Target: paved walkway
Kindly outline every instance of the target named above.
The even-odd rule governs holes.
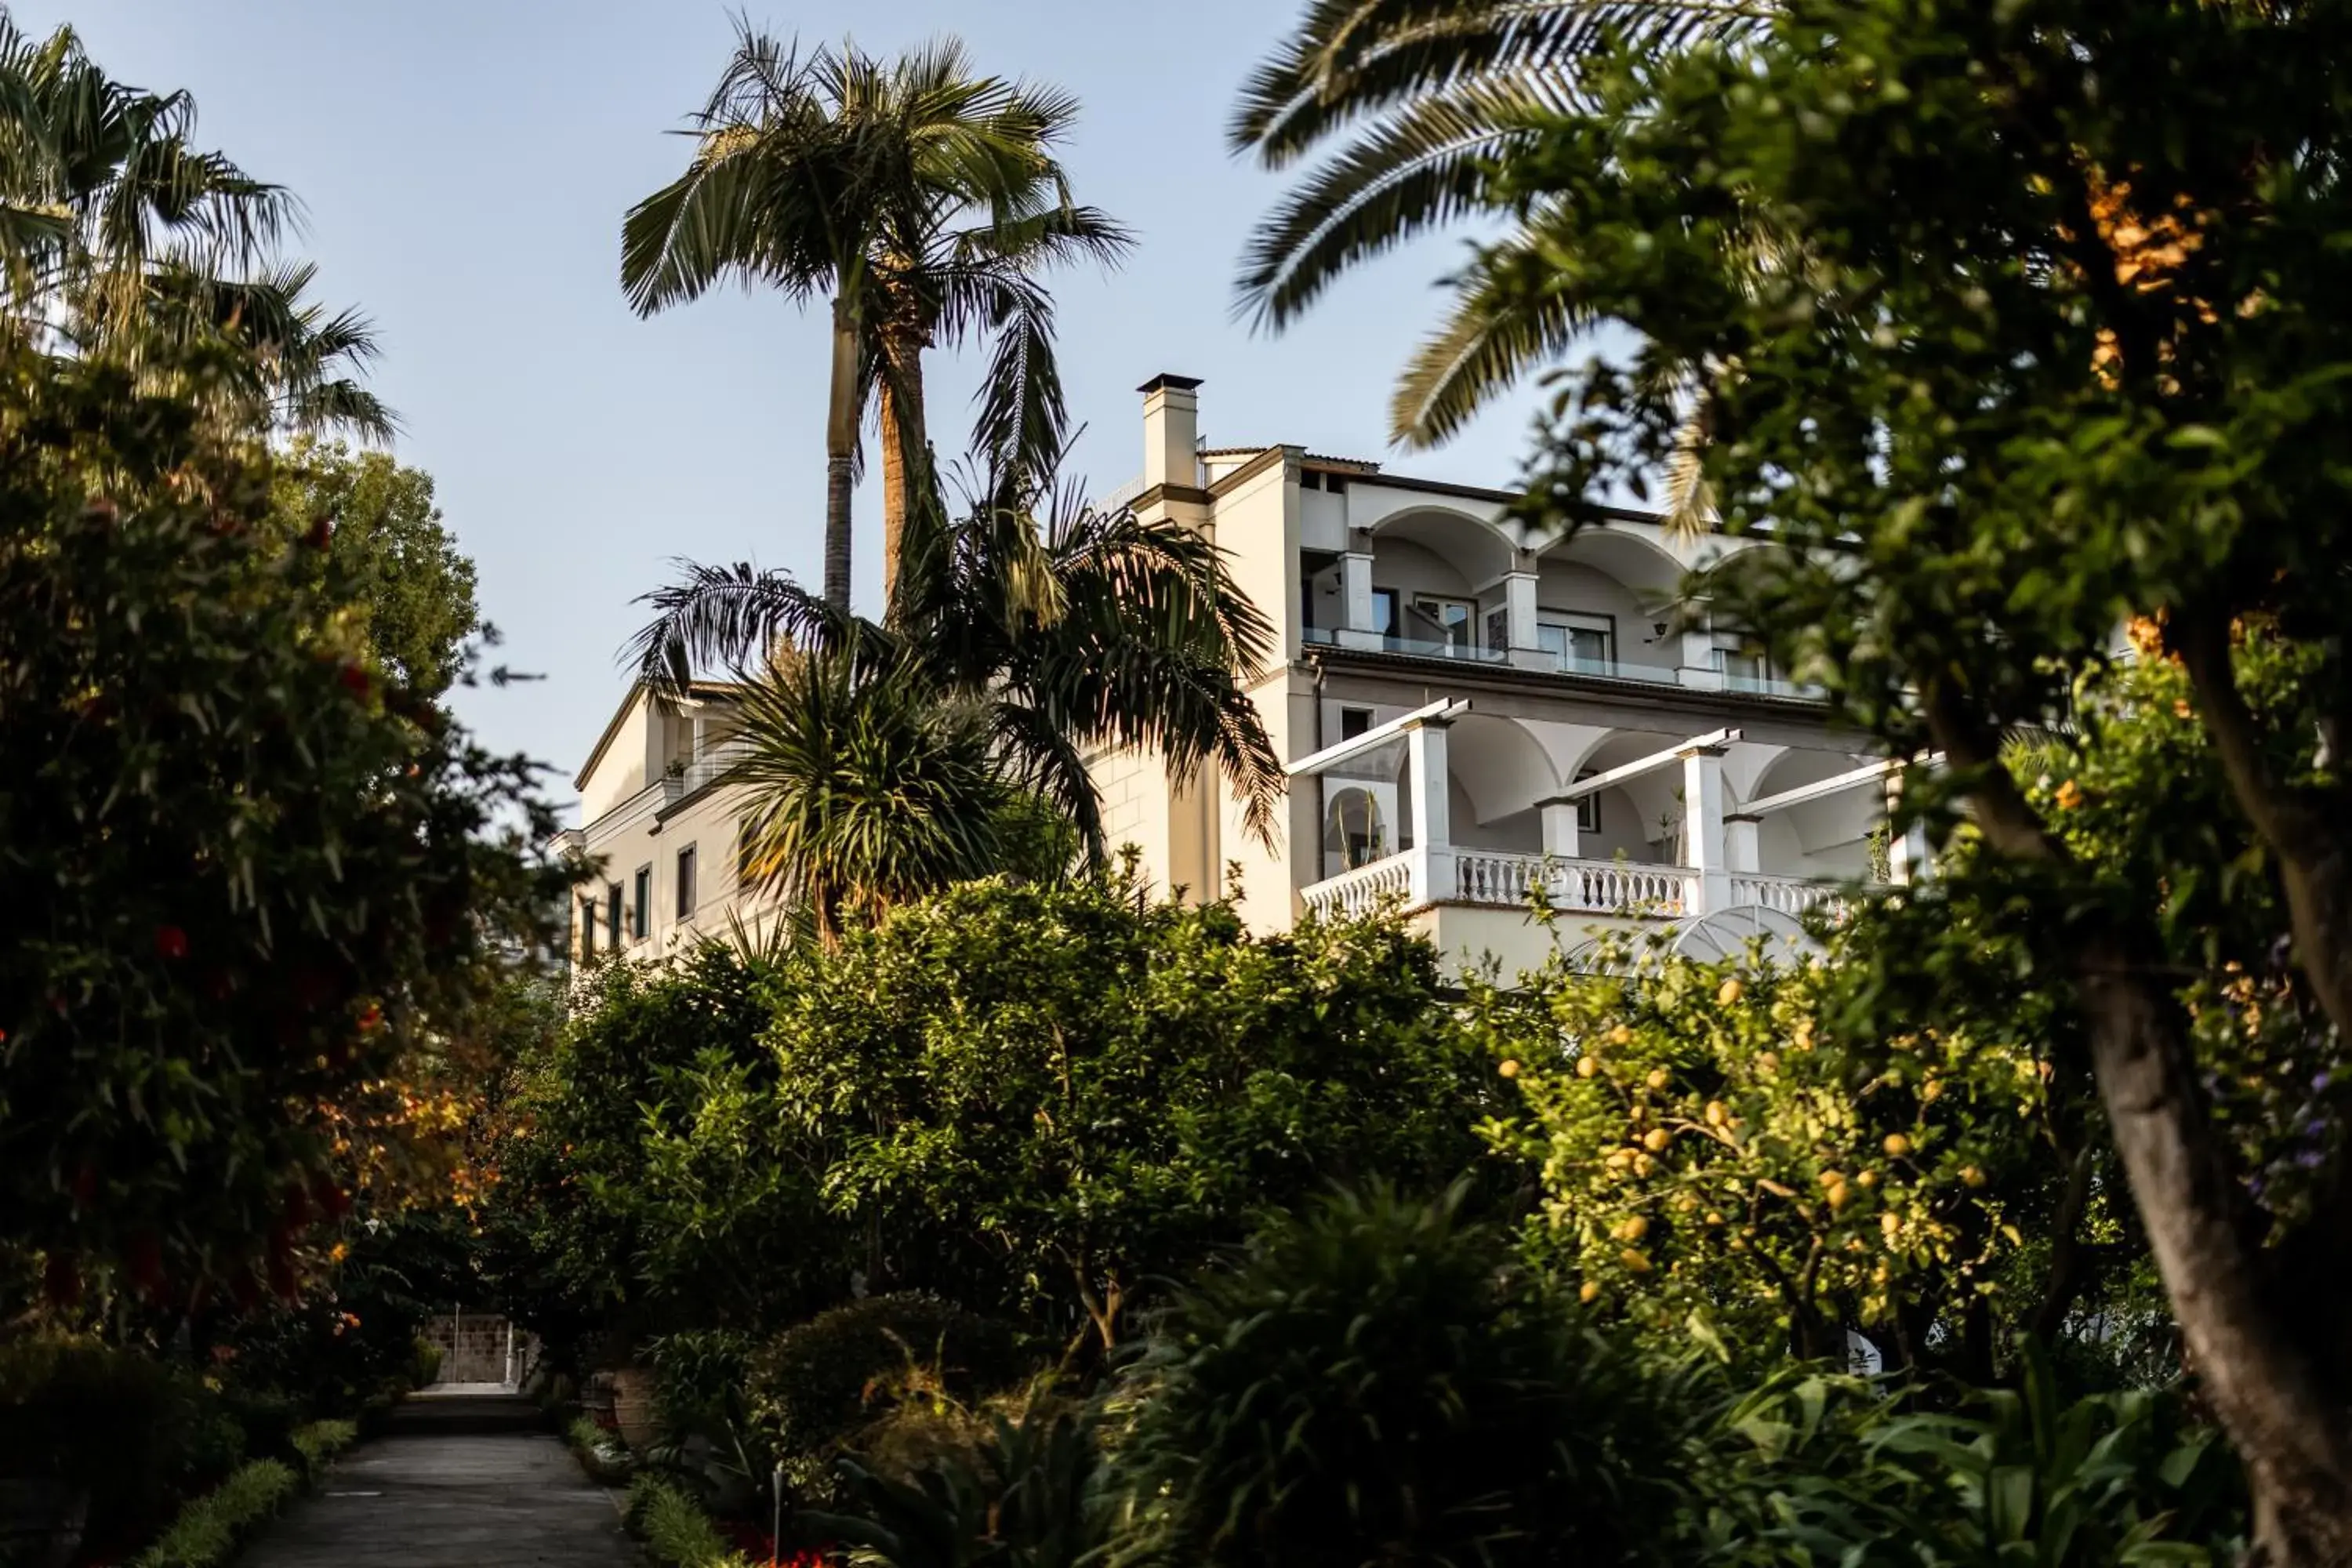
[[[513,1396],[458,1395],[412,1399],[395,1412],[392,1432],[343,1456],[317,1492],[268,1528],[238,1560],[239,1568],[505,1568],[509,1565],[562,1565],[565,1568],[631,1568],[642,1560],[619,1526],[614,1495],[590,1483],[561,1441],[544,1432],[538,1410]]]

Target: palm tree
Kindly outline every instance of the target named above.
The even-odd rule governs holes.
[[[648,316],[730,279],[778,287],[797,302],[829,294],[833,324],[826,444],[828,469],[824,579],[827,602],[846,609],[851,553],[850,504],[862,411],[877,400],[884,458],[886,581],[893,585],[911,494],[907,468],[928,451],[921,362],[926,348],[988,333],[995,347],[977,419],[982,448],[1040,466],[1061,447],[1067,419],[1051,350],[1051,303],[1036,274],[1066,258],[1117,258],[1129,241],[1122,229],[1098,211],[1074,205],[1053,149],[1075,118],[1076,101],[1063,93],[974,74],[961,45],[946,39],[885,64],[847,46],[802,57],[772,37],[740,24],[736,51],[690,130],[698,147],[687,173],[630,210],[624,224],[622,282],[634,308]]]
[[[276,245],[299,216],[290,195],[249,175],[222,154],[194,146],[195,104],[185,92],[160,96],[111,80],[68,27],[35,41],[0,10],[0,292],[8,328],[51,352],[111,355],[139,368],[187,365],[187,346],[201,339],[234,345],[225,395],[242,412],[279,428],[342,429],[373,440],[391,436],[395,418],[352,374],[375,356],[376,343],[365,320],[350,310],[331,317],[308,294],[316,268],[272,259]]]
[[[1000,829],[1015,794],[992,752],[984,706],[940,693],[927,672],[903,650],[877,658],[844,647],[828,651],[782,653],[748,682],[741,695],[739,757],[729,776],[746,792],[749,804],[741,820],[743,873],[753,885],[786,895],[828,947],[836,941],[845,918],[871,922],[897,902],[956,880],[983,876],[997,868],[1003,849]]]
[[[1180,783],[1212,765],[1226,777],[1251,831],[1268,839],[1286,780],[1245,689],[1271,647],[1270,626],[1234,584],[1216,548],[1182,525],[1096,510],[1080,503],[1077,489],[1000,473],[977,489],[961,517],[950,521],[925,468],[895,615],[887,625],[851,616],[778,572],[688,565],[682,581],[646,595],[656,615],[632,644],[628,656],[657,692],[681,692],[699,666],[724,665],[740,672],[816,655],[845,659],[936,701],[981,716],[993,765],[1013,790],[1046,800],[1069,820],[1090,860],[1100,864],[1108,847],[1085,755],[1094,747],[1131,746],[1159,751]],[[733,782],[774,788],[741,774]]]
[[[1516,288],[1510,280],[1540,265],[1550,211],[1516,211],[1497,189],[1497,172],[1558,118],[1591,107],[1583,71],[1606,45],[1660,51],[1738,38],[1760,27],[1773,12],[1769,0],[1313,0],[1296,37],[1249,77],[1229,131],[1231,145],[1281,171],[1343,135],[1348,143],[1316,166],[1255,231],[1239,280],[1244,301],[1262,323],[1278,328],[1296,319],[1346,268],[1444,225],[1479,217],[1508,224],[1460,287],[1450,315],[1411,360],[1391,403],[1391,438],[1422,448],[1448,439],[1487,401],[1566,346],[1591,320],[1572,290]]]

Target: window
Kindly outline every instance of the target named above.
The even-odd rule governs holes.
[[[1475,608],[1469,601],[1418,595],[1413,601],[1414,623],[1409,635],[1419,640],[1440,642],[1451,650],[1469,647]]]
[[[1397,636],[1400,610],[1400,597],[1398,590],[1375,587],[1371,594],[1372,630],[1384,637]]]
[[[691,918],[697,907],[697,846],[689,845],[677,851],[676,866],[676,917],[682,921]]]
[[[1762,690],[1772,677],[1769,661],[1761,651],[1753,647],[1737,647],[1717,649],[1717,661],[1728,688],[1737,690]]]
[[[1608,674],[1614,670],[1614,624],[1612,616],[1570,612],[1545,612],[1538,616],[1538,645],[1554,656],[1562,670]]]
[[[616,950],[622,945],[623,936],[624,894],[622,887],[618,882],[608,884],[606,891],[606,919],[608,944]]]
[[[1339,737],[1341,741],[1352,740],[1367,732],[1372,726],[1372,710],[1360,708],[1342,708],[1339,716]]]
[[[636,869],[633,880],[633,900],[629,916],[630,934],[634,940],[643,941],[651,934],[651,910],[653,903],[653,869],[649,864]]]
[[[1580,834],[1597,834],[1601,829],[1600,791],[1580,796],[1577,801],[1577,826]],[[1595,770],[1586,769],[1577,774],[1578,783],[1595,776]]]
[[[579,900],[580,929],[579,955],[583,964],[592,963],[595,957],[595,936],[598,910],[596,900],[592,898]]]

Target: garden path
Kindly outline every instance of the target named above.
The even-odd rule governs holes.
[[[622,1531],[612,1496],[587,1480],[563,1445],[546,1432],[537,1408],[512,1395],[462,1394],[413,1399],[395,1412],[389,1435],[355,1449],[337,1463],[321,1489],[268,1528],[239,1559],[239,1568],[506,1568],[509,1565],[562,1565],[566,1568],[624,1568],[642,1561]]]

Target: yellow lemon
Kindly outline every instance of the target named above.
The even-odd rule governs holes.
[[[1601,1288],[1597,1282],[1588,1281],[1580,1288],[1579,1298],[1580,1301],[1589,1304],[1596,1300],[1601,1294]]]
[[[1965,1184],[1972,1188],[1980,1188],[1986,1184],[1987,1178],[1981,1169],[1972,1164],[1963,1168],[1959,1173]]]
[[[1591,1055],[1580,1057],[1576,1068],[1578,1076],[1587,1079],[1593,1077],[1600,1069],[1598,1059]]]
[[[1644,1079],[1648,1088],[1654,1090],[1665,1089],[1670,1081],[1669,1075],[1664,1068],[1654,1068]]]
[[[1858,1173],[1855,1178],[1856,1184],[1867,1190],[1875,1187],[1880,1178],[1874,1170],[1865,1169]]]
[[[1620,1024],[1611,1030],[1608,1037],[1611,1043],[1622,1046],[1631,1043],[1633,1038],[1633,1032],[1629,1025]]]
[[[1736,1004],[1741,997],[1744,988],[1739,977],[1734,976],[1725,979],[1718,990],[1716,1000],[1718,1006],[1727,1007]]]
[[[1712,1226],[1719,1226],[1725,1223],[1725,1216],[1718,1211],[1709,1211],[1705,1217],[1705,1223]]]
[[[1621,1222],[1613,1230],[1614,1238],[1623,1242],[1637,1242],[1643,1238],[1649,1227],[1649,1223],[1645,1216],[1633,1215]]]
[[[1852,1190],[1845,1183],[1841,1182],[1830,1187],[1827,1192],[1827,1199],[1833,1212],[1842,1210],[1851,1199]]]
[[[1708,1124],[1719,1127],[1725,1125],[1728,1115],[1727,1108],[1720,1100],[1708,1102],[1705,1109],[1705,1118]]]
[[[1518,1075],[1520,1068],[1517,1059],[1506,1059],[1500,1063],[1497,1069],[1500,1076],[1506,1079],[1514,1079]]]
[[[1911,1142],[1906,1135],[1898,1132],[1889,1134],[1883,1140],[1883,1146],[1889,1158],[1902,1158],[1910,1152]]]
[[[1820,1184],[1826,1188],[1843,1184],[1846,1179],[1843,1173],[1834,1170],[1822,1172],[1818,1178]]]
[[[1652,1153],[1663,1152],[1671,1145],[1671,1135],[1664,1128],[1655,1128],[1647,1132],[1643,1139],[1643,1146]]]
[[[1621,1261],[1628,1271],[1636,1275],[1645,1275],[1652,1271],[1652,1264],[1643,1253],[1634,1248],[1629,1247],[1622,1250],[1620,1255]]]

